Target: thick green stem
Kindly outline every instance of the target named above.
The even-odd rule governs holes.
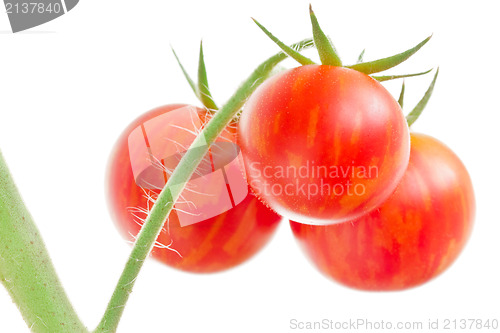
[[[223,107],[219,110],[205,127],[192,144],[190,149],[186,152],[158,197],[136,240],[135,244],[103,317],[95,332],[115,332],[127,301],[143,263],[149,254],[173,206],[183,189],[185,184],[189,179],[207,152],[210,146],[243,106],[246,100],[278,63],[286,58],[285,54],[279,53],[261,64],[250,76]],[[311,40],[296,44],[295,48],[303,48],[311,45]]]
[[[73,309],[60,283],[40,234],[23,202],[0,152],[0,280],[6,288],[19,309],[25,321],[33,332],[88,332]]]

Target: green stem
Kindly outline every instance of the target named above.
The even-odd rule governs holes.
[[[175,169],[164,188],[159,195],[136,240],[135,244],[103,317],[94,332],[115,332],[127,301],[143,263],[149,254],[160,231],[181,191],[207,152],[210,146],[242,107],[249,96],[278,63],[286,58],[285,54],[279,53],[263,63],[257,68],[228,101],[214,116],[194,141]],[[310,40],[297,44],[302,48],[310,45]]]
[[[33,332],[88,332],[76,314],[67,297],[57,276],[41,236],[31,216],[23,202],[0,152],[0,280],[7,290],[18,307],[25,321]]]

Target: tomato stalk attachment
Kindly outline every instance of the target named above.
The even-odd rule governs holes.
[[[195,83],[186,70],[179,58],[173,47],[171,45],[171,49],[178,64],[184,76],[195,95],[202,104],[210,113],[214,114],[218,109],[218,108],[213,98],[209,87],[208,80],[204,58],[203,45],[201,40],[200,45],[198,68],[198,81]],[[300,50],[310,48],[314,46],[313,40],[309,38],[297,43],[288,46],[284,44],[283,45],[285,56],[290,56],[292,57],[299,53]],[[271,70],[266,72],[264,76],[260,79],[264,80],[275,73],[275,70]]]
[[[363,62],[365,50],[362,51],[358,58],[358,62],[353,65],[343,66],[336,49],[331,41],[321,28],[310,4],[309,10],[313,33],[314,42],[322,65],[326,65],[344,67],[356,70],[368,75],[381,72],[392,68],[400,64],[416,53],[419,50],[429,41],[432,35],[428,37],[414,47],[395,55],[377,60],[367,62]],[[317,64],[312,60],[304,56],[297,51],[291,49],[256,20],[252,18],[259,28],[287,54],[302,65],[306,65]],[[375,79],[382,82],[383,81],[422,75],[430,72],[430,70],[422,72],[409,74],[377,76],[371,76]]]

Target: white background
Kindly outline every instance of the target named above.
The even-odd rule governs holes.
[[[72,11],[60,18],[24,33],[11,34],[6,14],[0,13],[0,147],[26,202],[40,229],[56,268],[74,306],[87,326],[94,329],[100,319],[131,248],[116,231],[107,211],[103,185],[108,154],[120,131],[136,116],[156,106],[176,102],[197,103],[175,62],[169,45],[174,46],[189,71],[195,76],[199,40],[203,38],[209,77],[215,99],[221,104],[259,63],[278,50],[249,19],[255,17],[288,44],[311,35],[307,1],[244,1],[82,0]],[[434,94],[423,116],[414,126],[414,130],[432,135],[443,141],[459,155],[469,169],[476,190],[477,216],[473,234],[464,252],[449,270],[426,285],[405,292],[382,293],[360,292],[343,287],[321,276],[300,252],[285,221],[270,244],[251,261],[228,272],[212,275],[195,275],[178,272],[151,260],[145,264],[124,313],[118,332],[292,332],[289,320],[316,321],[326,318],[336,321],[363,318],[374,321],[424,321],[449,318],[500,319],[500,273],[498,261],[500,242],[498,129],[499,125],[499,25],[496,1],[413,1],[314,1],[313,6],[324,29],[332,37],[345,63],[354,62],[362,49],[366,48],[365,60],[391,55],[416,44],[433,32],[433,38],[421,51],[393,73],[425,70],[439,65],[441,70]],[[4,288],[0,288],[0,332],[27,332],[26,326]],[[431,75],[407,81],[407,106],[411,107],[422,95],[432,79]],[[394,82],[386,86],[397,96],[401,82]]]

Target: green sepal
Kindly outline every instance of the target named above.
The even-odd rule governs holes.
[[[404,79],[403,81],[401,90],[398,100],[398,104],[399,104],[402,109],[403,107],[404,101],[405,85]]]
[[[272,40],[281,48],[284,53],[298,62],[302,65],[306,65],[315,64],[315,62],[308,58],[302,55],[297,51],[283,43],[256,20],[253,17],[252,19],[267,36]]]
[[[310,13],[310,17],[312,25],[314,42],[320,58],[322,64],[325,65],[338,66],[342,66],[342,63],[340,59],[334,46],[329,39],[322,30],[314,13],[310,4],[309,9]]]
[[[208,81],[204,59],[203,47],[203,43],[200,41],[199,63],[198,68],[198,83],[197,87],[198,93],[198,97],[204,106],[209,110],[219,110],[213,99],[210,91]]]
[[[182,71],[192,90],[199,99],[199,94],[196,85],[189,75],[180,61],[173,47],[171,45],[171,49],[174,55],[176,60]]]
[[[381,72],[394,67],[408,59],[408,58],[414,54],[429,41],[432,36],[432,34],[414,47],[408,50],[393,56],[384,58],[369,62],[365,62],[348,66],[347,67],[362,72],[366,74],[371,74]]]
[[[362,63],[364,58],[364,56],[366,49],[363,49],[361,53],[359,55],[357,60],[357,64]]]
[[[289,46],[292,49],[297,52],[299,52],[305,49],[309,48],[314,47],[314,42],[312,38],[307,38],[299,42],[293,44]]]
[[[422,98],[411,112],[406,116],[406,121],[407,119],[408,126],[411,126],[418,118],[426,106],[429,100],[432,95],[435,84],[436,81],[439,73],[439,67],[436,71],[434,78],[426,92]]]
[[[377,80],[377,81],[382,82],[390,80],[404,78],[418,76],[426,74],[432,71],[432,69],[431,69],[424,72],[415,73],[411,74],[395,75],[377,76],[373,76],[371,77]]]

